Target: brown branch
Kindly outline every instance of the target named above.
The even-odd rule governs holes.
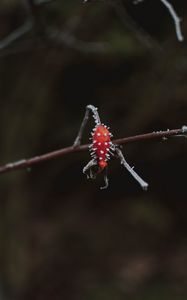
[[[4,173],[17,170],[20,169],[26,169],[31,167],[37,164],[57,158],[61,157],[67,154],[71,154],[72,153],[85,151],[89,149],[89,144],[85,144],[87,145],[76,146],[72,146],[61,149],[45,154],[28,159],[24,159],[11,163],[5,164],[7,165],[0,166],[0,173]],[[113,143],[117,145],[120,145],[138,141],[142,141],[160,138],[166,138],[174,136],[179,136],[186,137],[187,131],[187,126],[184,126],[180,129],[176,129],[164,131],[160,131],[154,132],[138,135],[128,137],[114,140]]]

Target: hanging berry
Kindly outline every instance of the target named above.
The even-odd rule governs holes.
[[[100,125],[96,125],[92,133],[92,144],[90,145],[91,157],[97,160],[97,162],[100,168],[103,169],[109,164],[107,162],[110,158],[111,151],[112,145],[111,138],[112,134],[109,132],[109,128],[106,125],[102,124]]]
[[[121,151],[118,146],[113,144],[111,140],[112,135],[107,126],[101,123],[99,115],[97,111],[97,108],[92,105],[88,105],[86,108],[86,112],[78,134],[73,146],[79,146],[82,138],[83,131],[88,120],[90,110],[93,114],[93,117],[95,121],[95,126],[92,132],[92,139],[91,137],[92,142],[90,146],[89,146],[92,159],[83,169],[83,173],[87,175],[87,178],[95,179],[98,173],[104,171],[104,176],[105,186],[100,188],[102,189],[108,187],[107,166],[111,155],[114,156],[114,155],[120,159],[121,163],[130,173],[138,182],[145,191],[149,185],[135,172],[133,168],[131,168],[125,159]],[[93,167],[97,167],[96,169]]]

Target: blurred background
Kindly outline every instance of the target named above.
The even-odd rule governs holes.
[[[89,153],[85,152],[74,154],[35,166],[31,169],[0,175],[0,300],[40,300],[44,299],[91,300],[119,300],[123,299],[144,300],[187,300],[187,287],[186,183],[187,145],[185,138],[171,138],[167,140],[144,141],[126,145],[123,150],[128,161],[149,184],[149,190],[145,193],[116,160],[111,161],[109,169],[110,188],[102,191],[98,188],[103,185],[103,176],[99,175],[95,181],[88,181],[81,170],[90,159]],[[110,126],[115,138],[154,131],[178,128],[187,123],[187,4],[185,0],[171,1],[182,20],[182,31],[185,38],[183,44],[177,40],[173,21],[161,1],[150,0],[135,6],[132,1],[93,1],[83,4],[81,0],[55,1],[44,5],[28,6],[22,0],[0,0],[0,97],[1,101],[0,118],[0,164],[34,156],[71,145],[75,138],[84,114],[86,105],[90,103],[98,107],[103,122]],[[87,143],[94,123],[91,118],[82,142]]]

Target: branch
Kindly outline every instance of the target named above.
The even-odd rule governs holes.
[[[181,20],[178,16],[174,8],[171,3],[167,0],[160,0],[163,4],[168,10],[174,22],[175,28],[177,38],[181,43],[184,39],[184,36],[183,38],[180,22],[181,24]],[[143,0],[134,0],[134,4],[140,4],[138,3],[145,1]]]
[[[87,145],[76,146],[72,146],[61,149],[48,153],[44,154],[40,156],[36,156],[32,158],[27,159],[23,159],[15,162],[6,164],[2,166],[0,166],[0,174],[9,172],[14,171],[20,169],[26,169],[31,167],[37,164],[57,158],[59,158],[63,156],[68,154],[81,152],[83,151],[87,151],[89,148],[89,144],[85,144]],[[184,126],[180,129],[176,129],[164,131],[160,131],[143,134],[128,137],[114,140],[113,143],[117,145],[127,144],[132,142],[149,140],[161,138],[165,139],[169,137],[176,136],[186,137],[187,133],[187,126]]]
[[[184,39],[184,37],[183,37],[180,24],[181,20],[176,13],[172,5],[166,0],[160,0],[165,6],[168,10],[172,17],[175,25],[176,34],[179,41],[183,41]]]
[[[64,31],[62,31],[62,32],[56,29],[49,29],[47,33],[47,37],[49,41],[59,46],[62,45],[66,46],[69,48],[76,50],[80,52],[87,53],[105,53],[108,47],[107,43],[91,42],[86,42],[79,39],[75,37],[72,33],[68,33],[68,34]]]
[[[156,50],[158,51],[162,50],[158,43],[142,28],[139,26],[138,25],[128,13],[122,1],[121,0],[115,1],[114,2],[113,0],[109,2],[111,6],[113,6],[114,9],[118,18],[119,18],[120,22],[125,25],[125,27],[133,33],[136,40],[148,49],[152,50]]]
[[[8,47],[15,42],[19,40],[29,32],[35,27],[41,26],[41,21],[39,25],[39,15],[38,11],[39,7],[43,4],[46,4],[53,1],[54,0],[27,0],[26,3],[29,9],[30,14],[29,12],[28,20],[22,25],[12,32],[7,36],[1,40],[0,41],[0,50],[6,49]]]
[[[91,42],[83,41],[77,38],[74,34],[74,32],[80,24],[83,18],[79,17],[75,17],[71,19],[67,23],[62,31],[56,28],[52,28],[48,25],[42,12],[43,6],[54,1],[55,0],[24,0],[27,6],[28,12],[28,20],[22,25],[3,39],[0,42],[0,51],[5,50],[17,41],[18,41],[30,31],[34,31],[35,37],[39,37],[44,44],[50,43],[57,46],[61,45],[66,47],[71,48],[80,52],[89,53],[105,53],[108,47],[107,43]],[[12,54],[11,50],[9,53]]]
[[[0,50],[1,50],[8,47],[8,46],[16,41],[22,37],[29,32],[30,32],[33,26],[33,24],[31,20],[28,20],[21,26],[17,29],[11,33],[6,37],[0,41]]]

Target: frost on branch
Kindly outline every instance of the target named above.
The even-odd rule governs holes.
[[[181,20],[177,14],[174,8],[171,3],[167,0],[160,0],[163,4],[168,10],[174,22],[175,27],[176,35],[179,41],[182,42],[184,39],[181,28]],[[134,0],[134,4],[137,4],[144,1],[145,0]]]
[[[91,152],[91,156],[92,158],[83,169],[83,173],[87,175],[87,178],[94,179],[99,173],[104,172],[104,177],[105,185],[100,189],[106,189],[108,186],[107,167],[111,156],[119,158],[121,163],[134,178],[140,185],[146,191],[148,187],[148,183],[143,180],[126,161],[122,152],[116,144],[111,141],[111,137],[113,136],[106,125],[102,124],[96,107],[92,105],[87,105],[85,115],[82,122],[77,136],[74,143],[74,147],[80,146],[84,129],[86,125],[89,118],[89,112],[92,112],[95,122],[95,126],[92,132],[92,143],[89,147]]]

